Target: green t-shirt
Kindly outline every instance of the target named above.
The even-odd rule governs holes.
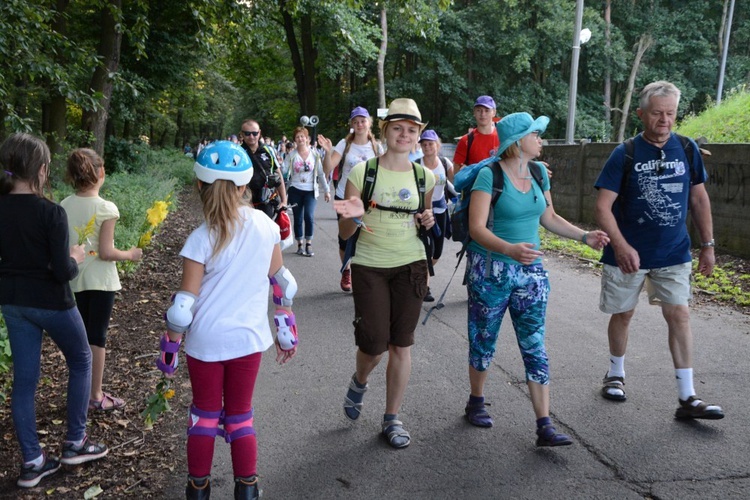
[[[380,210],[374,207],[369,213],[365,213],[363,220],[369,231],[361,229],[352,263],[379,268],[391,268],[426,259],[424,246],[418,236],[413,214]],[[410,210],[417,210],[419,205],[419,196],[414,171],[396,172],[379,167],[371,200],[383,206],[404,208]],[[362,162],[353,167],[347,180],[362,193],[366,164]],[[424,170],[425,186],[425,196],[435,187],[435,177],[430,170],[416,164],[416,168]],[[425,207],[430,208],[431,204],[430,199],[425,197]]]

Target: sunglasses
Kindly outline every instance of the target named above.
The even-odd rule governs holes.
[[[260,133],[260,131],[253,131],[241,130],[242,134],[247,137],[247,136],[251,136],[255,137],[259,135]]]

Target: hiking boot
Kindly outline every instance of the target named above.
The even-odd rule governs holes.
[[[431,291],[429,287],[428,288],[427,292],[423,300],[423,302],[434,302],[435,300],[434,296],[431,293]]]
[[[67,465],[76,465],[99,459],[107,455],[109,451],[106,445],[95,443],[90,441],[87,435],[83,441],[80,447],[76,447],[73,443],[67,441],[63,443],[62,457],[60,459],[60,463]]]
[[[32,488],[38,485],[42,478],[53,474],[59,470],[61,466],[60,462],[56,457],[47,455],[43,451],[44,461],[40,466],[28,465],[22,464],[20,476],[17,481],[17,486],[24,488]]]
[[[260,492],[258,484],[258,479],[256,475],[248,477],[235,477],[234,500],[255,500],[260,498]]]
[[[210,476],[206,476],[199,478],[193,477],[189,475],[188,478],[188,482],[186,488],[186,500],[206,500],[210,499],[211,488],[210,483]]]
[[[351,273],[351,269],[345,269],[342,273],[340,284],[342,291],[347,292],[351,292],[352,290]]]
[[[675,416],[676,419],[707,419],[716,420],[724,418],[724,414],[720,406],[716,405],[710,405],[702,401],[696,396],[692,396],[685,401],[678,399],[680,405],[676,411]]]

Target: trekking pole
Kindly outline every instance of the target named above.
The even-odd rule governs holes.
[[[423,321],[422,322],[423,327],[430,317],[433,311],[442,309],[444,306],[443,300],[452,281],[457,271],[461,261],[460,257],[448,283],[443,291],[440,296],[437,303],[429,309]],[[463,257],[463,255],[460,256]]]

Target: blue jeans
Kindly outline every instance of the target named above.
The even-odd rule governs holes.
[[[306,240],[312,240],[313,236],[313,230],[314,214],[317,202],[313,191],[306,191],[298,189],[294,187],[290,187],[288,191],[288,203],[293,206],[294,223],[293,223],[295,239],[299,241],[303,239],[303,233]],[[304,223],[304,234],[303,231],[303,221]]]
[[[40,362],[43,331],[46,331],[64,355],[69,371],[67,394],[67,431],[66,440],[77,441],[84,438],[91,384],[91,353],[82,319],[76,306],[63,311],[9,305],[2,305],[2,312],[7,328],[13,356],[14,377],[13,381],[11,411],[24,462],[38,458],[42,451],[38,439],[36,425],[35,396],[40,374]]]

